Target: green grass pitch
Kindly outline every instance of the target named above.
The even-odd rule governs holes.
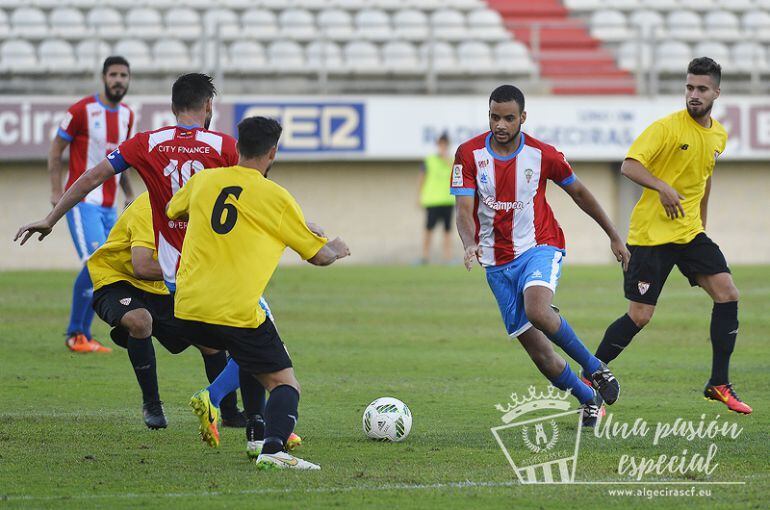
[[[426,508],[643,508],[765,508],[770,494],[769,456],[770,362],[770,267],[737,267],[733,273],[741,293],[739,337],[730,375],[743,399],[756,409],[751,417],[728,414],[722,405],[703,401],[701,391],[709,373],[711,354],[708,332],[711,305],[705,293],[689,287],[681,276],[673,273],[652,322],[612,366],[622,385],[621,399],[610,409],[617,421],[671,422],[678,417],[698,421],[702,415],[738,423],[744,430],[737,439],[713,439],[718,448],[713,474],[647,476],[648,485],[520,485],[489,430],[502,422],[494,405],[545,381],[517,343],[507,340],[492,296],[478,267],[469,275],[460,267],[349,267],[321,269],[309,267],[279,269],[266,293],[303,387],[298,432],[306,441],[297,454],[323,466],[320,472],[258,472],[245,456],[242,430],[222,429],[222,448],[212,451],[196,438],[196,419],[186,407],[190,394],[207,383],[200,357],[194,348],[174,357],[157,345],[160,388],[170,425],[165,431],[147,431],[141,420],[141,397],[124,350],[107,355],[69,354],[63,344],[73,272],[0,272],[0,371],[2,386],[0,417],[0,508]],[[567,262],[555,302],[590,348],[594,350],[608,324],[626,310],[617,268],[571,267]],[[618,458],[624,454],[642,457],[705,451],[710,442],[672,438],[655,448],[648,437],[608,441],[588,435],[583,437],[576,475],[578,481],[618,480]],[[410,437],[401,444],[385,444],[365,439],[361,430],[361,413],[368,403],[379,396],[395,396],[409,404],[415,419]],[[744,485],[694,485],[711,495],[675,497],[669,491],[690,489],[689,485],[653,485],[653,481],[683,482],[736,481]],[[111,346],[106,325],[95,319],[96,337]],[[662,496],[638,496],[635,490],[664,491]],[[633,491],[628,496],[609,492],[618,488]]]

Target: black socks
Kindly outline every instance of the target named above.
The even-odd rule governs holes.
[[[635,335],[641,330],[626,313],[608,327],[602,340],[596,352],[595,356],[603,362],[608,364],[618,356],[628,346]]]
[[[243,370],[239,370],[239,376],[241,397],[243,402],[244,410],[247,419],[257,415],[261,417],[265,416],[265,410],[266,394],[265,389],[259,381],[254,376]]]
[[[128,336],[127,345],[128,354],[143,396],[143,402],[146,403],[160,400],[159,395],[154,347],[150,337],[143,339],[138,339]]]
[[[712,362],[712,371],[709,385],[721,385],[729,383],[728,373],[730,357],[734,349],[739,326],[738,317],[738,301],[723,303],[714,303],[712,311],[710,330],[713,357]]]
[[[268,454],[276,453],[283,450],[285,445],[297,422],[299,395],[296,389],[288,385],[282,385],[273,389],[268,400],[265,413],[265,441],[262,452]]]

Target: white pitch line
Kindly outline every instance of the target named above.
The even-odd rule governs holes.
[[[221,491],[162,493],[116,493],[50,496],[14,495],[0,495],[0,501],[48,501],[64,499],[71,500],[88,500],[113,498],[118,499],[131,499],[160,497],[175,498],[244,495],[303,493],[311,494],[363,491],[414,490],[430,490],[480,488],[490,488],[519,486],[591,485],[742,485],[747,482],[718,482],[672,481],[629,482],[615,481],[579,481],[567,483],[535,483],[523,484],[517,481],[501,482],[483,482],[464,481],[430,484],[387,484],[376,486],[357,486],[314,488],[298,489],[294,488],[278,489],[257,489],[234,491]]]
[[[517,482],[481,482],[465,481],[463,482],[455,482],[428,484],[388,484],[376,486],[357,486],[314,488],[298,489],[294,488],[278,489],[257,489],[234,491],[218,491],[175,493],[127,493],[79,495],[45,496],[33,496],[29,495],[13,496],[0,496],[0,501],[27,501],[68,499],[66,500],[115,498],[124,499],[132,499],[148,497],[163,497],[178,498],[207,496],[246,495],[297,493],[326,493],[364,491],[413,490],[480,488],[495,487],[506,487],[517,485]]]

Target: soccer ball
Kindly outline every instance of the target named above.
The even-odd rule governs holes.
[[[382,441],[398,442],[404,440],[410,433],[412,422],[412,415],[406,404],[396,398],[386,397],[381,397],[369,404],[363,413],[363,431],[370,438]]]

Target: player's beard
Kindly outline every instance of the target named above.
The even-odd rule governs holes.
[[[705,118],[709,116],[712,110],[713,106],[713,102],[706,107],[704,107],[704,103],[702,102],[698,105],[692,105],[687,101],[686,107],[689,114],[693,119]]]
[[[125,88],[121,88],[119,92],[113,94],[112,89],[105,83],[104,90],[105,96],[107,100],[113,103],[119,103],[124,97],[128,91],[128,84]]]
[[[493,135],[495,139],[496,142],[502,145],[512,144],[521,131],[521,128],[519,124],[519,126],[514,133],[513,132],[510,136],[505,142],[501,142],[498,140],[496,135]]]
[[[210,112],[209,115],[208,113],[204,122],[204,129],[208,130],[211,124],[213,116]]]
[[[264,175],[265,178],[267,178],[269,173],[272,168],[273,164],[271,163],[266,169]]]

